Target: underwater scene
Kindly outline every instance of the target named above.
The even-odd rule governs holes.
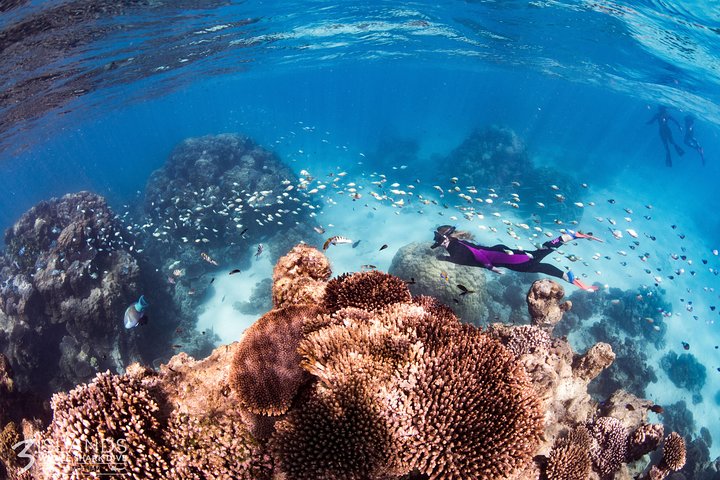
[[[717,1],[505,1],[389,2],[166,0],[2,0],[0,4],[0,325],[0,479],[90,479],[441,480],[720,479],[720,6]]]

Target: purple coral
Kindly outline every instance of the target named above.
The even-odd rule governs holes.
[[[602,479],[610,479],[626,460],[627,453],[628,435],[626,427],[618,420],[612,417],[600,417],[590,424],[589,429],[592,439],[592,446],[590,451],[594,466]]]

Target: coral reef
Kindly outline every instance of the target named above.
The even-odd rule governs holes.
[[[648,402],[618,389],[606,402],[596,403],[587,392],[588,384],[613,360],[612,349],[603,343],[592,347],[583,356],[574,353],[565,339],[553,337],[544,327],[559,320],[561,299],[556,285],[534,288],[527,302],[539,325],[513,326],[494,324],[485,330],[460,322],[450,309],[433,298],[370,290],[364,300],[357,284],[404,286],[403,282],[384,273],[347,275],[331,282],[328,262],[317,250],[300,245],[279,262],[275,272],[280,304],[257,321],[239,342],[216,348],[208,358],[197,362],[182,352],[156,371],[132,364],[124,375],[99,374],[93,382],[53,398],[54,421],[43,435],[34,478],[71,478],[66,471],[84,455],[95,455],[94,444],[130,445],[115,470],[127,469],[130,478],[206,479],[213,478],[265,479],[418,479],[457,480],[466,478],[528,480],[629,479],[642,473],[642,458],[658,446],[663,427],[646,423]],[[687,455],[693,458],[693,468],[711,471],[707,461],[687,452],[682,438],[672,433],[665,441],[664,458],[654,469],[666,473],[681,467]],[[310,279],[316,284],[306,295],[285,294],[293,288],[288,279]],[[330,289],[340,302],[306,302],[323,298]],[[8,437],[19,438],[18,428],[8,427]]]
[[[692,412],[687,407],[685,400],[679,400],[679,401],[669,405],[664,406],[664,410],[662,414],[662,418],[666,431],[676,431],[684,437],[691,437],[697,433],[697,426]]]
[[[388,421],[382,414],[381,407],[384,403],[368,384],[358,379],[348,379],[343,383],[334,385],[330,388],[317,384],[312,393],[301,409],[290,412],[286,418],[279,422],[270,443],[270,447],[277,467],[288,479],[344,479],[355,480],[381,478],[391,472],[392,458],[396,453],[396,440]]]
[[[273,304],[277,309],[286,305],[301,304],[320,304],[325,294],[325,283],[331,276],[330,264],[327,258],[316,249],[304,244],[299,244],[291,249],[287,254],[279,259],[274,268],[272,292]]]
[[[404,281],[397,277],[376,270],[374,271],[345,274],[331,280],[327,284],[323,301],[323,306],[325,310],[331,313],[347,307],[353,307],[368,311],[378,311],[394,303],[408,303],[411,299],[411,295]]]
[[[0,262],[0,349],[12,363],[18,387],[48,394],[55,390],[69,388],[92,377],[98,371],[108,368],[117,369],[139,357],[135,339],[124,331],[122,323],[123,312],[129,303],[136,300],[139,268],[131,253],[133,247],[120,224],[102,197],[85,191],[41,202],[25,213],[5,235],[7,248]]]
[[[509,194],[514,181],[523,186],[523,201],[519,206],[521,212],[531,215],[535,212],[526,210],[527,206],[540,202],[546,203],[545,216],[550,221],[556,218],[579,221],[582,215],[582,210],[566,204],[563,198],[572,198],[576,201],[582,200],[582,191],[571,177],[564,172],[535,166],[523,142],[515,132],[508,128],[493,125],[476,129],[457,147],[446,156],[433,163],[438,166],[453,165],[454,172],[458,172],[459,183],[466,185],[487,185],[490,178],[495,183],[491,185],[500,194]],[[556,197],[546,192],[549,184],[556,184],[563,197]],[[433,178],[443,178],[447,173],[441,170],[433,172]]]
[[[534,281],[527,296],[527,303],[529,312],[532,320],[532,324],[545,330],[551,334],[555,325],[563,318],[563,314],[572,308],[572,302],[568,301],[560,303],[565,294],[563,287],[557,283],[548,279]]]
[[[413,295],[428,295],[436,298],[441,302],[452,307],[453,311],[466,322],[481,325],[488,316],[488,309],[485,304],[487,297],[485,293],[485,273],[480,269],[460,266],[440,259],[441,252],[429,248],[431,241],[411,243],[400,248],[395,255],[389,269],[389,273],[409,282],[408,288]],[[456,284],[461,284],[474,291],[474,293],[460,297]]]
[[[686,462],[686,447],[684,439],[674,431],[666,437],[663,447],[663,453],[661,461],[657,466],[652,466],[648,476],[649,480],[661,480],[668,476],[671,472],[675,472],[683,468]]]
[[[641,459],[643,455],[655,450],[660,444],[663,438],[663,429],[662,425],[652,424],[645,424],[637,428],[628,439],[628,443],[626,457],[628,461],[632,462]]]
[[[665,343],[664,337],[667,326],[663,319],[669,310],[669,306],[664,299],[662,290],[655,288],[645,288],[624,291],[616,288],[606,290],[601,290],[590,296],[575,292],[570,297],[573,307],[567,313],[564,320],[556,329],[555,334],[570,334],[575,343],[589,346],[597,342],[603,342],[611,345],[616,356],[615,362],[601,373],[597,381],[590,385],[590,392],[597,398],[607,398],[616,390],[621,388],[643,397],[648,384],[658,381],[654,366],[648,361],[648,355],[642,346],[652,343],[657,348],[662,348]]]
[[[278,415],[286,412],[301,385],[307,382],[309,376],[300,366],[301,358],[297,351],[298,345],[302,337],[304,320],[315,317],[319,312],[314,306],[287,306],[266,313],[245,332],[232,362],[232,369],[230,373],[230,384],[240,397],[243,407],[256,414]]]
[[[260,146],[248,137],[236,134],[222,134],[186,139],[176,146],[163,166],[152,173],[147,183],[143,205],[134,212],[134,231],[145,250],[146,257],[161,274],[155,286],[163,286],[172,304],[178,308],[176,323],[187,333],[192,332],[200,303],[207,292],[212,289],[212,279],[219,269],[246,268],[259,243],[266,245],[265,255],[276,261],[279,255],[301,240],[318,241],[307,209],[301,205],[310,199],[304,191],[287,189],[298,184],[298,177],[276,154]],[[219,264],[217,260],[232,258],[233,266]],[[191,353],[200,353],[205,345],[198,345]],[[182,345],[188,346],[188,339],[183,339]]]
[[[97,375],[91,383],[79,386],[68,393],[54,394],[51,405],[54,412],[53,420],[42,443],[43,447],[37,460],[39,477],[50,478],[57,475],[65,478],[90,476],[94,473],[143,475],[156,478],[168,476],[170,467],[161,444],[160,406],[138,378],[130,375],[115,376],[108,372]],[[117,461],[116,455],[122,455],[122,461]]]
[[[149,248],[166,253],[162,258],[182,260],[191,277],[211,268],[200,259],[199,252],[206,252],[212,257],[248,258],[251,246],[265,239],[272,245],[271,237],[284,238],[283,242],[297,243],[301,238],[314,238],[314,233],[309,226],[301,227],[306,211],[299,208],[301,199],[287,192],[285,182],[296,184],[298,179],[289,167],[282,162],[276,154],[261,147],[248,137],[236,134],[222,134],[187,139],[177,145],[164,165],[152,173],[146,187],[144,211],[146,217]],[[292,211],[298,213],[285,222],[284,217]],[[240,235],[246,229],[246,235]]]
[[[407,414],[416,433],[406,454],[411,467],[434,478],[467,478],[488,479],[503,478],[528,467],[540,439],[543,418],[540,403],[522,368],[500,343],[470,326],[466,325],[459,329],[442,329],[435,332],[444,338],[426,352],[419,364],[420,369],[415,378],[416,383],[408,396]],[[438,369],[439,364],[447,367]]]
[[[588,478],[592,464],[590,456],[591,442],[590,436],[586,427],[581,425],[573,430],[565,436],[559,436],[556,440],[550,453],[545,471],[545,474],[548,480],[584,480]]]
[[[625,461],[627,452],[628,436],[627,430],[621,421],[612,417],[600,417],[593,421],[590,425],[589,431],[592,441],[590,453],[595,469],[599,474],[601,479],[611,479]]]
[[[703,400],[699,393],[705,383],[707,374],[705,366],[691,353],[683,353],[679,355],[672,351],[663,356],[661,361],[661,365],[664,371],[676,387],[686,389],[693,393],[693,403],[698,403]]]
[[[89,384],[79,386],[67,394],[58,394],[53,397],[54,420],[38,440],[37,460],[32,470],[34,479],[85,478],[113,474],[135,479],[160,478],[175,480],[193,479],[234,478],[246,480],[270,478],[271,461],[251,436],[234,406],[238,399],[227,385],[226,380],[232,359],[236,345],[219,347],[210,357],[198,363],[183,353],[176,356],[157,373],[134,364],[130,366],[124,375],[100,374]]]

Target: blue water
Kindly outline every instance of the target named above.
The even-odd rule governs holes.
[[[665,283],[676,314],[671,329],[668,348],[681,352],[680,341],[688,341],[708,370],[708,384],[695,418],[720,438],[715,399],[720,388],[717,311],[706,308],[719,302],[720,281],[706,269],[720,266],[711,249],[720,248],[720,198],[716,193],[720,172],[720,1],[672,2],[467,1],[437,4],[385,2],[245,2],[231,5],[217,1],[153,2],[152,6],[77,1],[73,2],[29,1],[0,14],[0,104],[0,227],[9,228],[23,212],[41,200],[84,189],[103,194],[119,212],[140,196],[151,172],[163,165],[174,146],[187,137],[228,132],[242,132],[276,152],[297,171],[305,167],[319,172],[345,170],[359,176],[375,171],[393,173],[377,153],[380,147],[404,138],[417,144],[415,161],[399,174],[409,179],[442,159],[475,128],[495,124],[511,128],[523,139],[536,164],[551,166],[587,183],[597,204],[607,208],[607,197],[632,206],[638,219],[645,204],[653,204],[653,224],[632,223],[640,234],[657,235],[656,266],[669,266],[668,256],[686,246],[695,257],[698,275]],[[690,148],[667,169],[656,126],[646,124],[661,103],[679,120],[690,114],[696,118],[696,136],[704,148],[707,165]],[[649,283],[636,257],[624,267],[615,260],[587,270],[593,281],[630,288]],[[614,245],[606,224],[596,228],[591,211],[585,213],[583,229],[600,228],[608,241],[587,251],[614,255],[628,243]],[[344,208],[358,230],[378,228],[366,215],[353,217],[347,203],[328,213]],[[701,318],[695,321],[678,298],[692,295]],[[430,239],[423,217],[406,240]],[[71,7],[88,14],[72,21],[64,9]],[[448,178],[454,174],[452,161],[445,159]],[[672,224],[688,235],[682,244]],[[674,137],[680,144],[683,136],[674,129]],[[708,267],[699,264],[700,258],[710,260]],[[397,244],[385,260],[385,269]]]

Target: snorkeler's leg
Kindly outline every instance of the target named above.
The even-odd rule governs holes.
[[[573,271],[564,272],[559,268],[549,264],[541,263],[536,263],[528,266],[533,269],[527,271],[546,274],[558,278],[562,279],[582,289],[589,291],[595,291],[599,288],[595,286],[588,286],[578,279],[572,272]]]
[[[590,234],[586,234],[581,232],[568,229],[565,233],[555,238],[544,243],[543,244],[544,249],[553,249],[558,248],[564,244],[571,241],[578,239],[586,239],[598,241],[603,243],[603,240]]]
[[[671,133],[668,130],[667,139],[674,147],[678,155],[680,156],[684,155],[684,151],[674,140]]]
[[[665,162],[667,167],[672,167],[672,160],[670,151],[668,143],[667,137],[661,135],[661,139],[665,150],[666,156],[666,160]]]

